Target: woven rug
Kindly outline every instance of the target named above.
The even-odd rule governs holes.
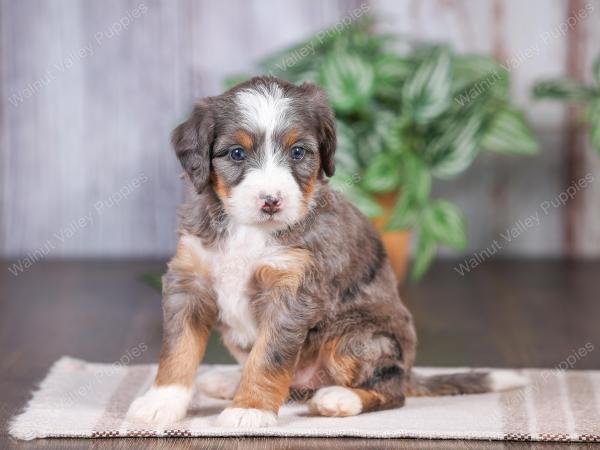
[[[309,415],[305,404],[289,404],[282,407],[277,427],[244,430],[217,427],[214,420],[228,402],[197,395],[186,419],[165,429],[144,428],[126,421],[124,415],[131,401],[151,385],[156,369],[155,365],[122,366],[110,364],[94,364],[64,356],[56,362],[23,412],[11,421],[10,435],[20,439],[56,437],[105,438],[130,437],[254,436],[363,437],[382,438],[477,439],[491,440],[600,442],[600,371],[561,371],[528,369],[520,371],[531,381],[528,387],[509,392],[432,398],[408,398],[406,407],[343,418],[318,417]],[[418,368],[423,373],[457,372],[456,368]],[[204,366],[199,371],[199,375],[210,366]]]

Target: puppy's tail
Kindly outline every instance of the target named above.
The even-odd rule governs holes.
[[[527,379],[516,371],[510,370],[495,370],[493,371],[475,371],[458,373],[434,375],[424,375],[413,372],[408,382],[407,396],[438,396],[468,394],[473,394],[504,391],[520,388],[527,384]]]

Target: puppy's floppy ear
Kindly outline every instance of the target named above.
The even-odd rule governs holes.
[[[210,177],[210,158],[211,150],[214,138],[214,119],[209,99],[202,99],[195,106],[193,111],[188,119],[174,130],[171,137],[171,141],[177,156],[183,168],[199,193],[208,185]]]
[[[326,94],[318,87],[311,83],[304,83],[300,86],[306,91],[309,96],[311,104],[311,108],[315,111],[317,123],[317,133],[321,162],[321,167],[326,176],[334,176],[335,168],[336,134],[334,113],[329,104]]]

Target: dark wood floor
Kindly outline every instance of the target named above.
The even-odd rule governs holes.
[[[95,361],[116,362],[129,350],[145,342],[148,348],[135,362],[157,362],[161,335],[160,294],[140,279],[143,273],[164,270],[164,261],[122,261],[104,262],[88,261],[48,262],[43,261],[15,277],[8,270],[10,262],[0,263],[0,448],[134,448],[147,445],[163,448],[293,448],[320,449],[324,446],[356,448],[484,448],[524,447],[528,444],[494,442],[334,439],[203,439],[42,440],[24,443],[11,440],[5,433],[5,422],[24,405],[33,386],[42,379],[48,368],[56,359],[65,354]],[[415,317],[420,338],[418,364],[456,366],[555,367],[589,341],[599,350],[577,361],[576,369],[600,369],[600,262],[518,261],[489,261],[463,277],[455,271],[453,262],[437,263],[421,285],[404,288],[404,297]],[[230,359],[215,340],[207,355],[207,362],[222,362]],[[555,446],[535,444],[535,447],[551,448]]]

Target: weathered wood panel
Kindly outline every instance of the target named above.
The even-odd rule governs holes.
[[[195,97],[219,93],[225,75],[249,69],[257,57],[290,44],[342,19],[356,2],[203,1],[114,0],[95,2],[77,0],[0,2],[2,54],[2,168],[1,253],[12,256],[36,252],[36,256],[91,255],[162,255],[172,252],[175,240],[175,206],[181,197],[180,169],[168,145],[169,132],[190,108]]]
[[[220,92],[224,76],[249,69],[257,59],[340,20],[363,1],[304,1],[112,0],[97,2],[78,0],[0,0],[0,133],[0,254],[16,256],[36,251],[54,256],[161,255],[171,253],[175,239],[175,206],[181,196],[178,165],[169,148],[168,134],[189,108],[194,98]],[[435,194],[449,197],[464,209],[470,226],[470,251],[487,246],[504,231],[530,215],[541,213],[540,225],[530,228],[511,243],[503,242],[502,254],[559,255],[567,253],[567,224],[573,232],[572,254],[600,255],[600,182],[582,191],[575,201],[543,213],[539,206],[562,192],[575,176],[566,169],[570,145],[564,132],[568,121],[564,105],[531,100],[529,92],[534,80],[568,73],[569,36],[585,48],[581,70],[588,75],[593,57],[600,52],[600,37],[597,27],[600,4],[591,0],[573,2],[593,5],[591,14],[576,23],[581,31],[577,37],[561,31],[574,3],[564,0],[369,0],[372,9],[383,21],[380,28],[400,32],[410,38],[450,42],[458,51],[492,53],[511,68],[515,101],[526,108],[544,147],[541,155],[529,158],[506,158],[486,154],[459,180],[437,184]],[[589,149],[584,149],[579,172],[594,174],[600,180],[600,161]]]

